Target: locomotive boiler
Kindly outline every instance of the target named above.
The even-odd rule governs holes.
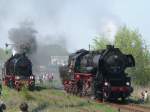
[[[127,55],[122,53],[119,49],[120,48],[116,48],[112,45],[107,45],[107,48],[99,51],[89,51],[82,49],[70,55],[67,67],[64,67],[66,71],[65,70],[65,74],[61,72],[61,76],[64,76],[65,79],[63,79],[64,83],[64,87],[67,92],[75,94],[84,95],[93,95],[98,99],[113,100],[117,100],[118,98],[122,98],[123,100],[130,96],[131,92],[132,93],[133,89],[131,85],[131,79],[126,72],[125,73],[126,68],[135,66],[135,61],[132,55]]]
[[[3,71],[3,80],[5,85],[11,88],[16,88],[14,89],[20,90],[23,86],[27,86],[30,90],[33,90],[35,85],[35,77],[32,73],[32,64],[31,62],[25,54],[26,53],[21,53],[23,54],[15,54],[15,55],[10,57],[5,63]]]

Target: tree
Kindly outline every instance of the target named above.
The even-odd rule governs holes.
[[[4,64],[6,61],[11,55],[12,54],[10,49],[6,50],[5,50],[1,48],[0,49],[0,73],[3,73],[1,71],[4,65]]]
[[[1,48],[0,49],[0,62],[4,62],[10,57],[12,53],[10,49],[5,50]]]
[[[130,75],[131,76],[135,77],[136,78],[135,81],[136,84],[144,85],[148,84],[148,83],[150,79],[150,74],[149,76],[150,70],[150,65],[149,67],[150,63],[149,64],[150,60],[150,54],[148,49],[146,45],[142,39],[142,38],[141,34],[137,31],[135,30],[131,30],[125,26],[121,28],[120,29],[117,33],[115,37],[115,43],[114,43],[116,47],[120,48],[122,52],[124,52],[126,54],[132,54],[134,56],[136,65],[134,69],[132,68],[127,70],[127,71]]]
[[[111,43],[105,35],[99,35],[99,36],[94,39],[93,38],[93,43],[92,48],[96,50],[103,49],[105,49],[107,47],[105,46]]]

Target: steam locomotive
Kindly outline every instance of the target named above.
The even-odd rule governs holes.
[[[5,63],[3,70],[3,80],[5,85],[11,88],[16,88],[14,89],[20,90],[23,86],[27,86],[30,90],[33,90],[35,85],[35,77],[32,73],[32,64],[31,62],[25,54],[26,53],[21,53],[23,54],[15,54],[14,56],[12,55]]]
[[[135,65],[135,61],[132,55],[127,55],[122,53],[119,49],[120,48],[116,48],[112,45],[107,45],[107,48],[99,51],[89,51],[82,49],[74,53],[69,56],[68,65],[63,67],[60,67],[60,74],[63,81],[64,87],[64,88],[67,92],[75,94],[84,96],[85,95],[93,95],[96,99],[105,100],[116,100],[121,97],[123,101],[124,100],[133,92],[133,89],[131,85],[131,79],[125,71],[127,67],[134,67]]]

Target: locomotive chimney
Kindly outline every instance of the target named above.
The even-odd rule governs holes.
[[[107,49],[113,49],[114,47],[114,45],[107,45]]]

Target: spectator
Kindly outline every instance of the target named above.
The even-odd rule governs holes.
[[[42,75],[41,76],[40,74],[39,79],[40,84],[43,84]]]
[[[21,102],[20,109],[21,111],[19,112],[28,112],[28,104],[24,102],[22,104]]]
[[[148,101],[148,93],[146,89],[144,92],[144,102]]]
[[[53,72],[52,74],[48,74],[48,78],[49,82],[52,82],[53,80]]]
[[[139,99],[139,103],[142,103],[143,105],[144,101],[144,92],[141,92],[141,98]]]

